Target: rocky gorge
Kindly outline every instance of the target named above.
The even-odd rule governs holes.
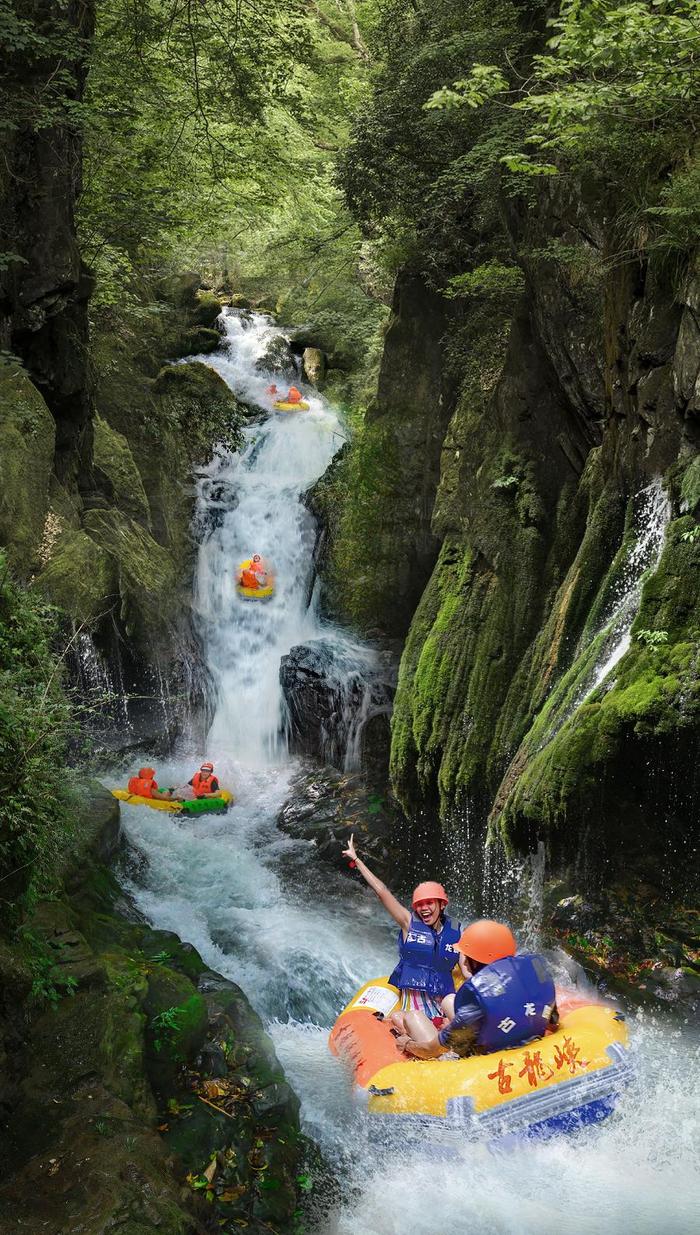
[[[31,4],[32,38],[68,23],[57,46],[13,35],[9,74],[22,82],[12,124],[0,137],[4,163],[0,289],[0,1043],[1,1230],[192,1235],[219,1229],[302,1233],[308,1220],[305,1197],[316,1152],[301,1130],[297,1090],[325,1071],[314,1051],[356,980],[353,931],[380,958],[385,942],[340,855],[352,833],[381,879],[408,892],[420,871],[451,882],[468,912],[504,914],[580,960],[592,984],[683,1020],[697,1009],[700,975],[697,836],[700,778],[700,274],[696,244],[652,245],[649,217],[624,229],[599,174],[558,163],[525,185],[502,170],[510,142],[475,105],[440,113],[430,101],[478,55],[518,68],[518,91],[544,43],[544,14],[515,5],[414,8],[373,16],[370,54],[350,9],[320,5],[309,43],[345,85],[315,83],[322,111],[300,154],[289,134],[290,114],[315,115],[298,80],[286,97],[289,62],[311,54],[296,30],[271,78],[284,84],[282,110],[270,124],[271,97],[245,111],[245,87],[264,58],[256,40],[240,82],[230,66],[213,81],[235,82],[241,97],[201,98],[196,21],[176,46],[194,46],[196,150],[166,173],[153,152],[165,145],[125,83],[90,101],[86,54],[130,22],[95,5]],[[274,439],[267,403],[237,395],[220,373],[224,306],[250,325],[265,316],[271,336],[250,380],[301,381],[308,396],[339,404],[339,421],[315,407],[333,461],[296,502],[293,436],[276,457],[314,559],[304,577],[305,610],[317,621],[272,666],[284,767],[235,768],[238,813],[197,832],[138,829],[93,777],[156,758],[172,777],[205,745],[216,703],[197,579],[197,552],[244,492],[240,473],[206,526],[197,522],[201,491],[219,454],[255,460]],[[100,211],[139,207],[118,245],[121,213],[101,237],[78,222],[112,137],[126,177]],[[233,147],[247,172],[222,194],[220,128],[239,105],[245,118]],[[163,15],[150,14],[126,39],[142,59]],[[95,106],[109,138],[98,157],[82,110]],[[355,120],[328,121],[329,97],[354,100]],[[681,142],[655,175],[694,160]],[[216,971],[216,959],[240,966],[240,984]],[[200,150],[218,165],[205,193]],[[175,47],[159,43],[155,82]],[[204,63],[221,66],[218,28]],[[56,81],[58,110],[37,108]],[[203,240],[216,201],[221,230]],[[169,236],[163,251],[149,248],[158,226]],[[303,194],[308,180],[320,201],[315,214]],[[286,137],[271,153],[266,126]],[[244,698],[244,673],[226,691]]]

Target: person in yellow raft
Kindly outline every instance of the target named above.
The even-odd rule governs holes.
[[[220,787],[218,779],[214,775],[214,766],[212,762],[207,761],[201,764],[199,771],[195,773],[188,783],[192,788],[196,799],[219,797],[220,791]]]
[[[155,770],[151,767],[142,767],[139,771],[138,776],[131,777],[127,786],[129,794],[149,799],[176,801],[181,800],[172,788],[161,792],[155,778]]]
[[[260,554],[254,554],[247,565],[240,571],[239,580],[240,585],[244,587],[256,590],[268,586],[269,578],[269,572]]]
[[[283,402],[291,404],[300,404],[303,400],[302,393],[292,384]]]
[[[461,958],[460,967],[466,979],[455,994],[442,999],[442,1012],[448,1019],[448,1024],[440,1029],[420,1011],[408,1013],[404,1018],[404,1034],[397,1037],[397,1045],[407,1053],[421,1059],[436,1059],[448,1052],[460,1057],[512,1048],[540,1038],[559,1022],[554,983],[544,958],[536,953],[518,953],[514,936],[508,925],[494,920],[483,919],[471,923],[462,933],[456,946]]]

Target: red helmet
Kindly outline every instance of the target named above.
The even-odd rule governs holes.
[[[203,771],[205,770],[210,771],[214,771],[214,766],[212,762],[207,761],[200,765],[200,770]]]
[[[445,906],[448,904],[448,897],[442,885],[433,881],[426,881],[418,885],[415,889],[412,896],[412,908],[422,901],[435,900],[441,900]]]
[[[469,958],[482,964],[489,964],[516,954],[517,948],[516,941],[509,927],[505,924],[490,920],[477,920],[464,930],[456,946],[458,951]]]
[[[143,767],[139,769],[139,778],[152,778],[155,776],[155,772],[154,768],[150,767]]]

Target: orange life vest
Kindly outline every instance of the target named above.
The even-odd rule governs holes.
[[[128,781],[128,792],[133,795],[136,795],[147,798],[151,798],[154,790],[158,791],[158,786],[155,778],[146,778],[135,776]]]
[[[291,403],[297,403],[302,400],[302,396],[300,391],[296,387],[292,386],[290,388],[286,398],[286,402]]]
[[[213,772],[204,775],[200,772],[196,772],[192,778],[191,784],[196,797],[204,796],[206,794],[212,792],[211,783],[214,778]]]
[[[248,568],[242,571],[240,581],[242,586],[249,588],[256,589],[260,586],[258,578],[252,569]]]

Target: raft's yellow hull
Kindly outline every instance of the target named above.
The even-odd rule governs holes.
[[[128,790],[116,789],[111,791],[113,796],[129,805],[144,806],[152,809],[174,814],[183,812],[184,807],[189,803],[181,802],[146,798],[139,795],[130,794]],[[234,800],[233,795],[228,790],[221,790],[217,795],[217,799],[223,800],[227,805],[231,805]],[[202,801],[207,799],[199,799]]]
[[[247,600],[265,600],[271,598],[274,593],[275,589],[274,585],[269,585],[263,588],[254,588],[246,587],[237,583],[236,588],[238,595]]]
[[[627,1060],[628,1033],[623,1016],[610,1006],[587,1004],[565,1012],[556,1031],[528,1045],[463,1059],[422,1061],[410,1059],[399,1050],[386,1020],[377,1019],[377,1012],[387,1017],[398,1006],[399,992],[383,977],[366,984],[342,1012],[330,1034],[330,1050],[350,1063],[357,1086],[367,1095],[369,1111],[374,1114],[433,1118],[446,1125],[487,1129],[492,1133],[532,1131],[546,1124],[548,1131],[560,1131],[601,1119],[611,1112],[614,1101],[632,1071]]]
[[[310,404],[306,401],[303,400],[296,403],[291,403],[284,401],[277,401],[273,403],[274,410],[285,413],[305,411],[309,410]]]

